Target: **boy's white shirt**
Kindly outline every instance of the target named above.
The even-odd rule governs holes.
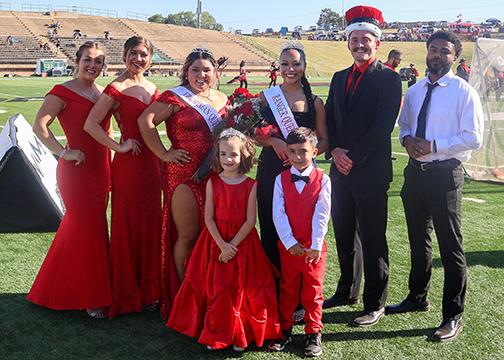
[[[330,217],[331,191],[331,186],[329,177],[324,173],[322,180],[322,186],[315,206],[315,210],[312,219],[312,242],[311,249],[322,251],[324,241],[324,237],[327,232]],[[275,181],[273,199],[273,220],[279,237],[287,250],[298,243],[293,234],[285,208],[284,192],[281,180],[281,174],[276,177]],[[303,176],[309,176],[314,168],[310,163],[310,166],[301,173],[292,166],[290,170],[292,174]],[[306,184],[302,181],[296,181],[295,186],[300,195]]]

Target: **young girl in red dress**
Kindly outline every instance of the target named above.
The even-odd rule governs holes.
[[[259,348],[266,339],[272,339],[279,334],[278,315],[274,281],[270,264],[262,247],[255,227],[256,219],[256,181],[244,175],[253,167],[255,149],[250,139],[233,128],[223,131],[214,146],[212,161],[213,169],[221,172],[208,181],[206,190],[205,219],[206,226],[199,237],[189,261],[184,281],[176,298],[167,325],[179,332],[196,338],[210,350],[226,348],[233,345],[233,350],[241,352],[254,340]]]

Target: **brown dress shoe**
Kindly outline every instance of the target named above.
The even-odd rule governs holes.
[[[463,321],[461,317],[460,319],[456,320],[452,319],[448,320],[443,320],[442,324],[437,330],[432,337],[432,341],[441,342],[449,341],[455,339],[458,335],[463,329]]]
[[[366,327],[371,326],[379,322],[380,319],[385,316],[385,308],[381,308],[381,309],[373,311],[368,310],[364,310],[359,317],[358,317],[354,320],[353,325],[355,327]]]

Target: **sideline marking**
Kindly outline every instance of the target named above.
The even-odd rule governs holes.
[[[487,201],[480,199],[473,198],[467,197],[462,197],[462,200],[466,200],[471,201],[478,203],[484,203]]]

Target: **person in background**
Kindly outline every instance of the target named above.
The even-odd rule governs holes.
[[[417,76],[418,78],[419,74],[418,70],[414,67],[415,65],[414,63],[410,63],[410,69],[409,76],[407,81],[408,83],[408,87],[410,87],[414,85],[417,81]]]
[[[277,67],[275,62],[272,62],[269,72],[270,82],[268,88],[271,88],[271,86],[276,86],[276,81],[278,76],[278,72],[279,68]]]
[[[109,157],[109,150],[97,142],[83,130],[85,119],[104,89],[95,82],[105,64],[105,53],[98,43],[87,41],[76,52],[76,70],[73,80],[55,86],[47,95],[35,118],[33,130],[42,143],[52,152],[59,155],[57,174],[58,185],[66,211],[43,264],[27,297],[31,301],[39,305],[58,310],[85,309],[90,316],[96,318],[103,318],[107,316],[103,309],[112,303],[112,296],[108,260],[108,238],[107,215],[108,192],[110,184]],[[67,137],[67,144],[63,147],[48,128],[57,117]],[[100,125],[106,136],[113,136],[109,112]]]
[[[383,63],[385,65],[391,69],[395,71],[396,69],[400,64],[402,60],[402,53],[400,50],[394,49],[389,52],[387,61]]]
[[[469,80],[470,70],[468,66],[466,64],[466,59],[462,58],[459,62],[459,66],[458,64],[457,69],[456,75],[460,77],[466,81],[467,83]]]
[[[404,171],[404,183],[401,193],[406,219],[411,252],[411,269],[409,277],[409,295],[400,303],[386,307],[386,313],[404,313],[414,311],[430,311],[429,293],[433,261],[431,232],[435,229],[445,276],[442,307],[443,321],[432,337],[432,341],[443,342],[455,339],[463,328],[463,315],[467,285],[467,271],[466,258],[462,247],[461,218],[462,189],[464,181],[464,170],[462,164],[470,159],[472,151],[480,147],[483,139],[484,119],[480,97],[473,87],[453,74],[452,67],[462,51],[462,42],[452,31],[437,31],[427,41],[427,64],[430,74],[415,86],[407,90],[398,123],[400,128],[400,140],[410,157],[409,162]]]
[[[240,87],[247,89],[248,85],[247,76],[247,72],[245,67],[246,61],[244,60],[242,60],[240,64],[240,76],[239,81],[240,79]]]
[[[496,66],[492,66],[492,71],[494,75],[493,80],[493,82],[495,90],[495,94],[496,102],[500,102],[501,95],[504,90],[504,67],[501,65],[494,65]]]

